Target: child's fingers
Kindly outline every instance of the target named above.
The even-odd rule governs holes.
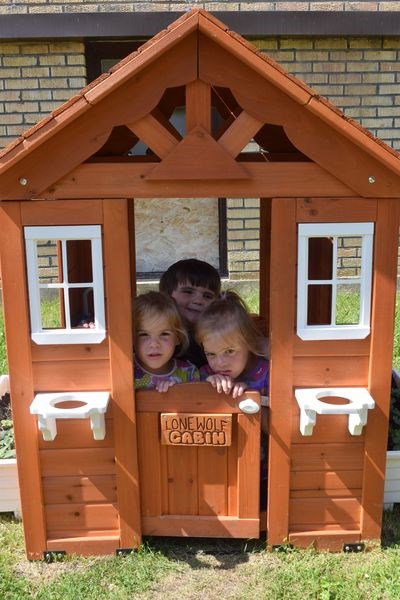
[[[206,380],[206,381],[210,383],[214,388],[217,387],[217,381],[215,376],[208,376]]]
[[[223,382],[220,377],[216,377],[215,380],[215,386],[218,393],[220,393],[224,391],[223,384]]]
[[[242,395],[247,388],[246,384],[242,382],[236,382],[234,386],[232,392],[233,399],[234,398],[236,398]]]
[[[229,394],[232,388],[232,382],[231,378],[223,375],[215,374],[217,375],[212,375],[207,378],[207,381],[211,383],[216,389],[218,393],[222,393]]]
[[[230,378],[222,377],[221,380],[221,385],[223,390],[225,394],[229,394],[232,388],[232,380],[231,382]]]
[[[169,391],[167,390],[175,384],[175,382],[173,381],[161,381],[156,384],[156,390],[159,392],[164,392]]]

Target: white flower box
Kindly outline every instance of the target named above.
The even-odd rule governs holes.
[[[19,518],[21,514],[21,508],[19,488],[16,459],[0,459],[0,512],[14,512],[15,517]]]
[[[387,456],[384,492],[384,504],[386,509],[392,509],[394,503],[400,503],[400,450],[388,451]]]

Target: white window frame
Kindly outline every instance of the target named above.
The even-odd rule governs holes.
[[[86,344],[99,343],[104,340],[106,335],[105,319],[101,226],[97,225],[87,226],[45,226],[25,227],[24,232],[25,238],[31,326],[31,336],[33,341],[40,345],[51,344]],[[63,282],[51,283],[39,283],[38,276],[37,242],[44,240],[56,240],[61,242]],[[86,282],[72,283],[68,281],[68,271],[66,242],[73,240],[87,240],[91,242],[92,273],[93,282]],[[73,288],[86,288],[93,288],[94,318],[94,328],[81,328],[71,327],[71,322],[69,298],[69,290]],[[65,327],[57,329],[44,329],[42,326],[40,296],[40,289],[59,289],[63,294],[65,319]]]
[[[298,225],[298,270],[297,293],[297,335],[304,340],[355,339],[364,339],[370,334],[370,323],[372,279],[373,245],[374,223],[308,223]],[[332,279],[308,280],[308,239],[313,238],[322,238],[329,237],[334,238],[334,243],[332,263]],[[330,325],[307,325],[308,297],[308,288],[310,284],[332,285],[332,312]],[[362,241],[360,275],[356,277],[337,278],[337,239],[345,236],[361,237]],[[360,286],[360,318],[358,324],[336,324],[336,291],[339,284],[356,284]]]

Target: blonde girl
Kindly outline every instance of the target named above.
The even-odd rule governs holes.
[[[232,394],[233,398],[240,396],[246,389],[258,390],[261,396],[267,396],[269,383],[269,362],[267,358],[268,346],[267,339],[259,332],[247,310],[246,305],[236,293],[227,291],[222,293],[221,299],[213,301],[204,311],[198,319],[196,327],[196,336],[198,343],[202,345],[207,359],[208,364],[200,368],[200,378],[209,382],[219,393]],[[260,482],[260,506],[263,510],[266,506],[267,472],[267,444],[268,424],[267,411],[262,406],[261,415]]]
[[[188,361],[176,357],[184,352],[188,344],[188,337],[175,303],[171,298],[159,292],[151,291],[136,298],[134,305],[135,342],[135,389],[155,389],[163,393],[177,383],[184,383],[199,380],[199,373],[196,367]]]
[[[242,300],[236,293],[227,291],[222,293],[221,298],[212,302],[199,317],[196,328],[196,339],[203,347],[208,364],[200,368],[200,376],[202,380],[206,380],[221,393],[231,394],[235,398],[241,395],[245,389],[259,390],[261,395],[268,395],[269,371],[269,363],[267,359],[267,340],[257,329]]]

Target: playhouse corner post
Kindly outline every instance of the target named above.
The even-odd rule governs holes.
[[[376,403],[376,408],[370,413],[365,443],[364,487],[361,501],[362,505],[361,527],[363,540],[379,540],[381,533],[386,457],[386,445],[390,408],[391,374],[394,323],[393,318],[395,310],[397,275],[399,223],[400,215],[399,201],[395,199],[379,199],[378,206],[375,239],[375,247],[374,280],[372,310],[371,343],[368,388]]]
[[[130,247],[128,231],[128,200],[106,200],[104,204],[104,240],[105,264],[111,266],[106,273],[106,290],[108,301],[108,319],[110,338],[111,389],[113,401],[113,410],[117,491],[120,528],[120,542],[122,548],[137,547],[141,542],[141,524],[137,443],[135,401],[133,387],[133,356],[131,290],[131,276],[129,264]]]
[[[28,313],[27,309],[28,303],[24,265],[25,261],[21,222],[21,203],[13,202],[0,206],[0,251],[2,266],[2,283],[3,305],[6,326],[5,328],[10,380],[10,388],[16,445],[18,473],[26,552],[29,560],[41,559],[46,546],[46,530],[41,480],[40,460],[37,442],[37,428],[36,423],[29,413],[29,407],[34,391]]]
[[[294,315],[293,310],[293,299],[295,295],[295,266],[296,248],[295,203],[292,199],[273,199],[272,205],[271,258],[270,324],[271,362],[270,395],[270,433],[269,452],[267,529],[268,529],[268,546],[283,544],[288,539],[289,525],[290,459],[293,385],[292,378],[293,348]],[[281,244],[283,238],[286,244]]]

